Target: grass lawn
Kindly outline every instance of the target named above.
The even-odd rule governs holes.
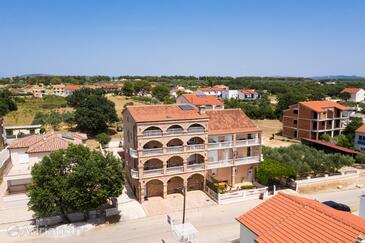
[[[37,98],[33,97],[29,98],[23,98],[17,99],[18,110],[8,113],[4,118],[4,125],[27,125],[31,124],[34,117],[37,112],[51,112],[52,110],[61,112],[66,111],[70,111],[73,109],[66,106],[66,101],[64,97],[54,96],[47,96],[44,98]]]

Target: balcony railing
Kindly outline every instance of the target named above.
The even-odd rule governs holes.
[[[246,140],[238,140],[236,141],[236,145],[237,147],[244,146],[248,146],[255,145],[259,144],[259,140],[257,139],[248,139]]]
[[[158,130],[148,130],[143,132],[143,136],[147,137],[154,136],[162,136],[162,131]]]
[[[211,162],[208,163],[208,168],[211,169],[224,167],[233,166],[234,164],[234,163],[233,159],[226,159],[228,160],[224,160]]]
[[[138,158],[138,154],[137,150],[135,150],[131,148],[130,147],[129,153],[130,151],[130,156],[133,158]]]
[[[228,148],[233,147],[233,145],[234,145],[232,141],[225,141],[227,142],[223,142],[209,143],[208,145],[208,149],[213,149]]]
[[[186,147],[187,151],[198,150],[203,150],[205,149],[205,145],[203,144],[194,144],[192,145],[187,145]]]
[[[255,163],[259,162],[260,158],[260,156],[249,156],[251,157],[236,158],[234,161],[234,165],[239,165],[248,164]]]
[[[131,177],[134,179],[139,179],[139,172],[137,170],[131,169]]]
[[[172,167],[167,167],[166,170],[167,173],[177,173],[182,172],[184,171],[184,167],[182,166],[174,166]]]
[[[225,141],[227,142],[223,142],[209,143],[208,145],[208,149],[217,149],[226,148],[230,148],[234,147],[234,141]],[[236,140],[236,147],[251,146],[255,145],[259,145],[259,140],[257,139],[249,139],[245,140]]]
[[[143,149],[142,152],[143,155],[155,155],[162,154],[163,152],[163,148],[154,148],[150,149]]]
[[[156,169],[150,169],[146,170],[146,169],[143,171],[144,175],[144,177],[151,177],[159,175],[162,175],[163,173],[163,168],[160,168]]]
[[[183,133],[183,129],[179,129],[177,128],[175,129],[169,129],[166,131],[166,135],[177,134],[182,134]]]
[[[204,169],[204,163],[195,163],[193,164],[187,165],[187,169],[190,170],[197,170]]]
[[[175,153],[182,152],[184,151],[184,147],[182,146],[173,146],[171,147],[167,147],[166,150],[167,153]]]

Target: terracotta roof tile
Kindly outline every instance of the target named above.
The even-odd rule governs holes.
[[[248,89],[246,90],[240,90],[241,93],[246,94],[257,94],[257,92],[253,89]]]
[[[199,88],[200,91],[205,92],[212,92],[212,91],[216,92],[220,91],[224,91],[225,89],[221,87],[207,87],[205,88]]]
[[[308,101],[304,102],[301,102],[299,103],[317,112],[325,112],[325,108],[336,108],[342,110],[349,110],[349,108],[347,107],[332,101]]]
[[[76,85],[68,85],[63,88],[66,90],[79,90],[81,87],[82,86]]]
[[[363,125],[359,127],[356,131],[356,132],[365,133],[365,124],[363,124]]]
[[[128,111],[136,122],[142,122],[163,121],[184,120],[203,119],[207,119],[207,116],[204,114],[200,114],[195,107],[190,105],[192,109],[190,110],[184,110],[180,107],[184,104],[180,104],[178,105],[175,104],[171,105],[152,105],[132,106],[128,106],[124,112]]]
[[[223,102],[222,102],[215,97],[211,95],[206,95],[188,94],[182,94],[182,95],[190,104],[197,105],[223,105]]]
[[[349,87],[344,89],[340,92],[343,93],[355,94],[361,90],[361,88],[351,87]]]
[[[226,133],[247,132],[254,132],[261,131],[241,109],[225,109],[223,110],[213,110],[205,112],[209,116],[208,125],[208,134],[222,134]]]
[[[247,227],[257,235],[256,241],[260,243],[299,242],[354,242],[359,235],[365,234],[365,220],[350,213],[339,211],[331,208],[316,201],[282,193],[279,194],[246,213],[237,218],[239,222]]]

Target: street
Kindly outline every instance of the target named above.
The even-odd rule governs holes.
[[[166,215],[158,215],[139,219],[122,222],[111,225],[104,225],[98,226],[76,236],[61,237],[57,238],[45,235],[29,237],[6,237],[7,233],[4,229],[0,234],[0,239],[4,238],[5,242],[65,242],[82,242],[86,243],[93,242],[131,242],[135,243],[154,242],[172,242],[170,227],[167,222]],[[186,221],[191,223],[198,229],[200,242],[210,242],[214,243],[223,242],[231,242],[239,237],[239,224],[234,218],[251,209],[263,201],[260,200],[249,201],[224,205],[216,205],[203,208],[187,210]],[[309,198],[316,199],[320,201],[331,200],[349,205],[353,210],[358,210],[360,197],[364,193],[364,189],[354,189],[356,190],[301,195]],[[181,223],[182,211],[170,214],[177,223]]]

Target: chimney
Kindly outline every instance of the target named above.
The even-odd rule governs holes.
[[[359,216],[364,219],[365,219],[365,194],[360,197],[360,201]]]

